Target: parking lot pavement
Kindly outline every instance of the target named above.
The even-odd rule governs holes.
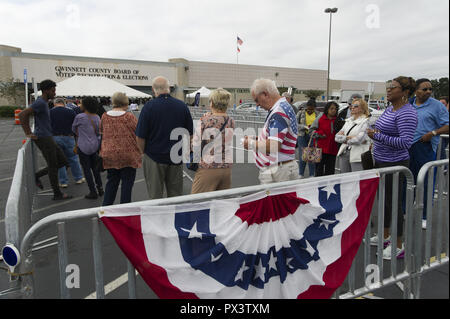
[[[85,298],[92,295],[95,290],[92,258],[91,225],[89,220],[68,223],[66,228],[70,263],[79,265],[81,272],[81,288],[72,290],[72,298]],[[4,210],[15,165],[15,158],[18,150],[22,144],[23,132],[19,126],[12,125],[12,121],[0,119],[0,139],[2,150],[0,154],[0,182],[0,200],[4,203],[0,212],[0,246],[4,246]],[[36,298],[59,298],[58,265],[56,239],[51,240],[57,235],[55,227],[51,227],[43,232],[36,241],[50,239],[50,246],[33,254],[35,262],[35,270]],[[107,299],[127,298],[127,282],[122,275],[126,273],[126,259],[105,227],[101,223],[102,249],[104,272],[104,282],[108,288]],[[35,198],[35,208],[32,216],[34,222],[54,213],[101,206],[102,199],[92,200],[87,200],[83,197],[88,191],[86,183],[77,186],[71,181],[68,188],[63,190],[75,197],[71,200],[60,202],[56,202],[51,199],[51,193],[48,178],[44,177],[42,181],[44,185],[44,191],[40,190]],[[448,264],[425,275],[422,281],[422,298],[448,298]],[[232,172],[232,188],[259,184],[257,167],[252,163],[245,164],[234,164]],[[132,197],[133,202],[148,200],[142,169],[138,169]],[[156,298],[155,294],[151,291],[139,276],[137,276],[137,297],[142,298]],[[391,286],[379,292],[376,297],[392,299],[402,298],[401,290],[396,286]],[[183,194],[190,194],[194,172],[188,170],[184,167],[185,176],[183,180]],[[0,291],[8,289],[8,277],[0,271]],[[38,155],[39,163],[43,165],[42,156]],[[106,183],[106,174],[102,173],[102,179]]]

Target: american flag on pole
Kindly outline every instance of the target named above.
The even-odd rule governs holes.
[[[315,298],[329,298],[345,279],[360,245],[369,220],[380,176],[370,170],[351,174],[330,176],[327,180],[310,180],[296,185],[253,194],[245,197],[168,206],[105,207],[100,216],[122,250],[151,289],[161,298]]]
[[[242,39],[241,38],[240,39],[238,35],[237,38],[237,43],[238,45],[242,45],[243,43]]]

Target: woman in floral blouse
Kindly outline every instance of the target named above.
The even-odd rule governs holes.
[[[204,114],[200,120],[201,123],[200,128],[195,131],[193,142],[194,153],[200,146],[202,157],[192,185],[192,193],[199,193],[227,189],[231,187],[231,171],[233,156],[231,148],[233,137],[233,132],[235,124],[233,119],[227,115],[227,109],[230,103],[231,95],[228,91],[220,88],[211,92],[210,99],[210,106],[211,112]]]
[[[131,202],[131,196],[136,174],[136,169],[140,167],[142,162],[141,154],[137,145],[135,132],[137,124],[137,119],[133,114],[127,111],[129,102],[127,96],[123,93],[116,92],[112,97],[112,110],[103,114],[101,120],[101,125],[102,141],[100,155],[103,159],[103,165],[107,172],[107,180],[104,197],[103,206],[113,205],[120,182],[122,182],[120,203],[127,203]]]

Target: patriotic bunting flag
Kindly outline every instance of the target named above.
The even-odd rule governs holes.
[[[337,175],[319,183],[314,180],[284,189],[272,189],[269,194],[262,192],[247,197],[170,206],[141,206],[121,208],[105,207],[100,216],[122,250],[151,289],[161,298],[330,298],[334,292],[343,282],[360,245],[369,220],[379,180],[378,174],[362,172],[350,177],[342,178]]]

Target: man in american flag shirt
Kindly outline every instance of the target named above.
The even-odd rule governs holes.
[[[258,105],[269,112],[265,121],[264,127],[260,132],[258,137],[250,136],[245,136],[243,143],[244,148],[253,151],[254,155],[255,163],[260,170],[259,177],[261,184],[293,180],[298,178],[298,166],[295,159],[295,150],[298,130],[296,117],[291,105],[287,101],[284,97],[281,97],[274,81],[267,79],[256,79],[251,88],[251,93],[254,100]]]

